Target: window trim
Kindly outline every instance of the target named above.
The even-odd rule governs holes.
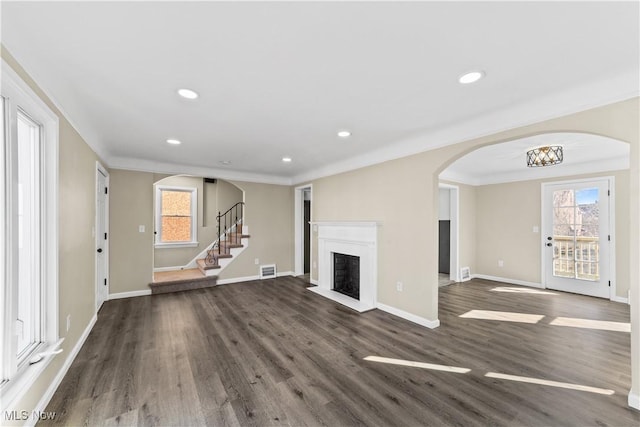
[[[197,247],[199,244],[197,240],[198,221],[197,208],[197,187],[186,187],[166,185],[156,184],[155,195],[155,213],[156,229],[154,246],[158,249]],[[162,191],[179,191],[191,193],[191,240],[178,242],[162,242]]]
[[[5,174],[0,174],[0,253],[0,275],[5,285],[0,291],[0,304],[4,315],[0,317],[0,339],[3,344],[3,351],[0,355],[0,399],[3,403],[3,409],[8,408],[22,398],[55,356],[46,356],[41,362],[30,365],[27,358],[18,367],[17,356],[12,354],[15,347],[15,340],[13,340],[16,293],[11,278],[15,271],[16,261],[12,250],[16,236],[11,226],[14,221],[12,213],[17,199],[12,188],[7,192],[8,179],[15,173],[10,162],[10,153],[6,152],[13,145],[8,138],[16,135],[16,115],[18,107],[41,125],[41,145],[40,186],[41,208],[46,214],[42,217],[40,251],[42,255],[41,260],[42,293],[43,301],[41,309],[41,343],[35,346],[31,354],[53,350],[60,345],[58,318],[59,307],[58,292],[58,187],[59,118],[4,60],[2,60],[2,97],[4,101],[3,113],[6,126],[0,151],[0,161],[5,167]]]

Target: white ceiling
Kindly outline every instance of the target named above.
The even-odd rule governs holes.
[[[52,98],[84,138],[111,167],[198,174],[227,178],[293,183],[402,156],[639,95],[639,2],[170,2],[2,2],[1,40],[8,50]],[[486,77],[474,85],[459,85],[457,77],[472,69],[484,69]],[[183,86],[198,91],[201,97],[193,102],[179,98],[175,91]],[[349,128],[354,134],[348,141],[336,137],[336,131]],[[166,144],[167,137],[184,141],[179,147]],[[294,158],[289,165],[281,161],[283,155]]]

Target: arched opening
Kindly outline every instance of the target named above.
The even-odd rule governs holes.
[[[631,306],[631,355],[632,377],[629,405],[638,407],[636,370],[638,361],[637,344],[637,314],[635,320],[633,314],[637,307],[637,283],[634,276],[634,257],[637,253],[637,217],[633,214],[637,207],[637,187],[638,169],[636,147],[621,139],[592,133],[572,132],[550,132],[545,133],[520,131],[512,133],[513,137],[484,138],[461,145],[437,171],[438,181],[460,186],[460,267],[471,266],[472,276],[507,282],[502,288],[515,292],[521,288],[510,285],[546,287],[545,269],[554,268],[552,263],[545,263],[544,256],[548,242],[543,227],[545,184],[599,180],[603,178],[614,178],[609,181],[614,199],[608,201],[612,214],[610,247],[615,256],[610,263],[611,290],[606,298],[619,302],[628,302]],[[564,162],[559,165],[537,168],[526,168],[526,151],[532,148],[558,144],[564,147]],[[616,135],[618,129],[609,126],[610,135]],[[568,204],[573,209],[579,209],[580,202]],[[573,216],[571,225],[581,225]],[[633,134],[629,134],[631,140],[635,141]],[[555,206],[559,210],[566,206]]]
[[[600,217],[606,218],[608,230],[602,238],[616,243],[606,255],[611,259],[611,265],[603,258],[601,267],[611,274],[601,278],[605,286],[611,283],[612,293],[606,292],[611,300],[626,301],[629,289],[629,272],[628,243],[628,218],[629,144],[599,135],[563,132],[539,134],[481,147],[455,159],[439,175],[440,184],[460,186],[460,258],[458,262],[461,267],[469,267],[473,276],[531,286],[546,287],[550,277],[545,277],[545,270],[555,270],[556,275],[575,275],[580,281],[586,278],[579,272],[590,268],[595,271],[598,246],[593,237],[599,230],[594,226],[598,211],[607,202],[607,211],[600,210]],[[556,215],[564,214],[565,218],[556,217],[557,241],[545,242],[554,230],[546,230],[554,225],[545,214],[554,208],[548,202],[543,212],[545,203],[544,186],[549,183],[572,182],[593,182],[608,179],[612,188],[600,195],[599,202],[578,200],[574,205],[571,220],[567,219],[570,207],[555,208]],[[560,144],[564,151],[564,160],[561,164],[545,167],[526,167],[526,152],[533,148]],[[555,261],[545,259],[552,251],[556,252]],[[576,258],[572,264],[567,261],[569,256]],[[586,189],[575,194],[588,194]],[[570,243],[567,234],[572,234]],[[581,260],[583,256],[591,261]]]
[[[197,278],[201,276],[197,266],[197,260],[204,257],[207,250],[218,238],[219,233],[223,233],[237,222],[241,222],[244,214],[244,191],[228,181],[198,176],[182,175],[175,175],[161,178],[153,184],[154,227],[153,255],[154,282],[184,278]],[[217,217],[224,214],[231,210],[226,222],[218,223]]]

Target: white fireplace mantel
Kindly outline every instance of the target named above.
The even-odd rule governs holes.
[[[367,311],[376,308],[377,300],[377,256],[378,228],[381,223],[370,221],[320,221],[311,223],[318,234],[318,286],[309,288],[309,290],[360,312]],[[360,257],[360,299],[358,300],[337,292],[333,290],[333,253],[338,253]]]

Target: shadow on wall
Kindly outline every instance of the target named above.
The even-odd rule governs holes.
[[[177,175],[163,178],[155,182],[153,187],[154,201],[155,234],[154,245],[154,269],[170,270],[174,269],[178,270],[187,264],[197,255],[212,243],[217,238],[217,223],[216,218],[219,213],[223,213],[239,202],[244,201],[244,192],[232,183],[224,180],[184,175]],[[173,246],[164,246],[160,244],[175,241],[192,242]]]

